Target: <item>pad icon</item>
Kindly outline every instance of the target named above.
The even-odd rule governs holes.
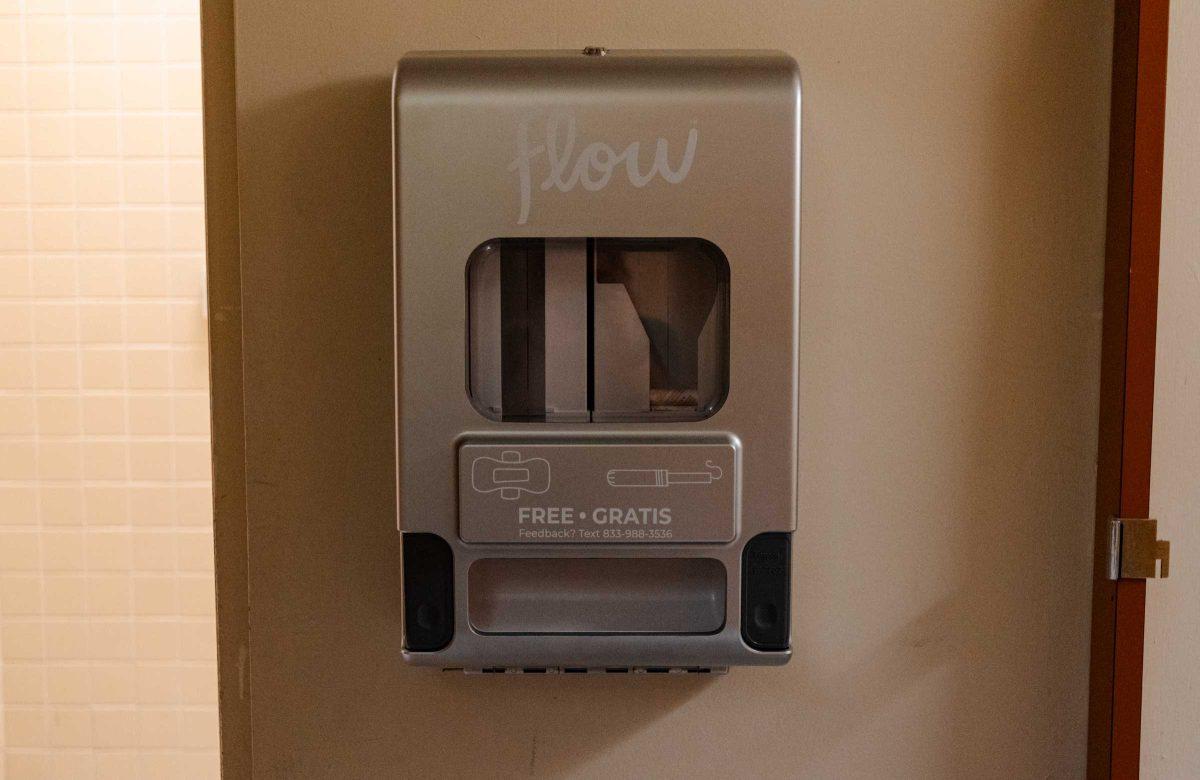
[[[550,487],[550,464],[545,458],[535,458],[523,459],[518,451],[503,451],[499,459],[485,456],[478,457],[472,462],[471,475],[472,488],[479,493],[489,493],[499,491],[501,498],[508,500],[514,500],[520,497],[521,493],[540,494],[547,492]]]

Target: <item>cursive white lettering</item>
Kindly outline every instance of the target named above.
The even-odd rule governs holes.
[[[543,193],[553,188],[564,193],[570,192],[580,183],[586,191],[595,192],[604,189],[610,182],[615,171],[624,164],[627,179],[632,186],[640,188],[650,183],[656,175],[671,184],[679,184],[686,178],[694,162],[698,141],[698,129],[693,127],[688,132],[684,149],[677,168],[672,169],[669,163],[669,142],[663,138],[656,139],[653,158],[647,171],[642,174],[640,158],[641,143],[635,140],[619,153],[606,143],[599,141],[589,143],[575,156],[576,122],[573,115],[553,114],[545,122],[545,143],[531,144],[529,122],[520,123],[517,130],[517,154],[507,169],[517,173],[520,204],[517,224],[526,224],[530,215],[532,203],[533,163],[540,155],[545,154],[549,170],[539,186]]]

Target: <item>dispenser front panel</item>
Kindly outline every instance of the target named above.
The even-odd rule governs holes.
[[[790,539],[797,513],[800,141],[800,85],[796,63],[784,52],[656,52],[589,49],[585,52],[418,52],[399,62],[394,80],[397,509],[402,537],[406,660],[418,664],[487,672],[712,671],[736,664],[778,665],[790,657]]]

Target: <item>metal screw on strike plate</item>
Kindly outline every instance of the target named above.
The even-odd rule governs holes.
[[[591,56],[602,57],[607,55],[609,51],[606,47],[598,46],[588,46],[583,49],[582,53],[586,56]]]

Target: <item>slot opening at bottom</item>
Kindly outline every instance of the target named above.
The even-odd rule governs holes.
[[[708,558],[498,558],[477,560],[468,572],[468,606],[471,625],[477,632],[487,634],[710,634],[721,630],[725,622],[726,570],[720,561]]]

